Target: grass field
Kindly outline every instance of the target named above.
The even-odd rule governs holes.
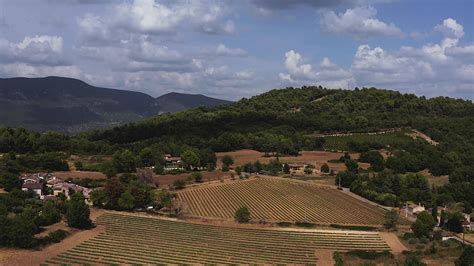
[[[98,224],[105,225],[105,232],[45,262],[47,264],[155,264],[159,263],[168,264],[297,264],[315,264],[317,260],[315,254],[316,249],[352,250],[373,250],[377,251],[390,250],[387,244],[378,233],[365,232],[329,231],[320,230],[316,231],[287,231],[264,229],[227,227],[162,220],[154,218],[132,216],[117,214],[104,214],[98,218]]]
[[[407,135],[410,131],[403,130],[405,131],[400,131],[384,133],[355,133],[351,135],[331,136],[324,136],[325,142],[323,146],[324,150],[341,151],[350,151],[352,150],[349,144],[350,142],[359,143],[379,143],[385,146],[396,146],[405,143],[413,141],[413,138]]]
[[[384,221],[384,210],[354,198],[332,187],[319,186],[308,183],[277,178],[261,177],[255,179],[210,185],[187,189],[178,192],[178,201],[182,205],[185,214],[196,217],[215,217],[229,219],[233,219],[236,210],[243,206],[249,208],[252,219],[279,222],[306,222],[318,224],[369,225],[381,225]]]

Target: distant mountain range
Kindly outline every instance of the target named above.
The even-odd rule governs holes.
[[[156,98],[143,93],[123,90],[95,87],[76,79],[60,77],[46,77],[44,78],[0,78],[0,126],[24,127],[40,131],[54,130],[72,133],[91,129],[108,127],[138,120],[163,113],[180,111],[201,106],[210,107],[229,104],[233,102],[212,98],[202,95],[171,93]]]

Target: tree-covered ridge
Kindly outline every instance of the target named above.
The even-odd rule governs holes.
[[[287,137],[302,147],[306,146],[303,135],[318,132],[339,132],[343,131],[362,132],[375,131],[388,128],[409,127],[421,130],[436,140],[444,142],[459,142],[465,147],[474,145],[474,129],[471,125],[474,120],[474,104],[468,101],[443,97],[428,99],[410,94],[401,94],[400,92],[375,89],[331,90],[320,87],[304,87],[273,90],[249,99],[243,99],[234,104],[215,108],[200,108],[174,114],[166,114],[138,123],[133,123],[107,130],[96,131],[86,134],[89,140],[105,140],[112,143],[122,144],[153,139],[163,140],[169,138],[204,147],[214,146],[218,150],[229,150],[236,148],[252,147],[252,136],[262,136],[267,139],[269,135]],[[242,147],[234,147],[237,142],[247,144]],[[224,138],[228,143],[223,147],[219,147]]]

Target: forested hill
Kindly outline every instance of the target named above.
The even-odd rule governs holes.
[[[199,108],[178,113],[158,116],[139,123],[134,123],[112,129],[92,132],[87,135],[92,140],[106,140],[112,143],[123,144],[135,142],[160,141],[168,139],[193,146],[210,147],[217,151],[244,148],[258,148],[272,140],[282,143],[277,139],[282,138],[287,145],[302,147],[309,145],[303,135],[315,133],[351,131],[365,132],[398,127],[409,127],[421,130],[436,140],[444,142],[456,142],[465,147],[474,145],[474,104],[470,101],[441,97],[428,99],[410,94],[404,94],[394,91],[375,89],[331,90],[320,87],[304,87],[273,90],[249,99],[243,99],[234,104],[211,109]]]
[[[12,78],[0,79],[0,126],[24,127],[40,131],[53,130],[71,133],[90,129],[108,127],[145,118],[162,113],[180,111],[199,106],[213,106],[231,103],[227,101],[207,97],[202,95],[178,94],[167,94],[157,98],[138,92],[95,87],[80,80],[60,77],[47,77],[43,78]]]

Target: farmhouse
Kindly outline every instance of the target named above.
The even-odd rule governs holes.
[[[165,154],[163,158],[165,161],[165,167],[164,165],[165,170],[184,170],[183,165],[181,157],[174,157],[169,154]]]
[[[290,169],[290,173],[293,174],[304,174],[304,169],[308,166],[305,164],[301,164],[291,163],[293,164],[288,164],[288,165]]]
[[[78,192],[83,194],[87,201],[90,197],[92,190],[88,188],[86,188],[75,184],[63,182],[62,183],[58,183],[52,186],[53,190],[53,196],[57,196],[62,193],[63,194],[69,199],[71,194],[73,194],[70,192]]]
[[[42,190],[43,186],[42,182],[27,182],[22,185],[22,190],[25,191],[31,191],[35,192],[40,198],[42,195]]]
[[[424,206],[420,204],[416,204],[412,203],[407,205],[403,208],[402,207],[402,211],[405,215],[406,216],[410,215],[411,216],[415,216],[422,212],[426,210]]]
[[[53,175],[49,173],[35,173],[33,174],[25,174],[21,176],[21,178],[23,181],[23,183],[28,183],[30,182],[37,183],[48,180],[53,177]]]

